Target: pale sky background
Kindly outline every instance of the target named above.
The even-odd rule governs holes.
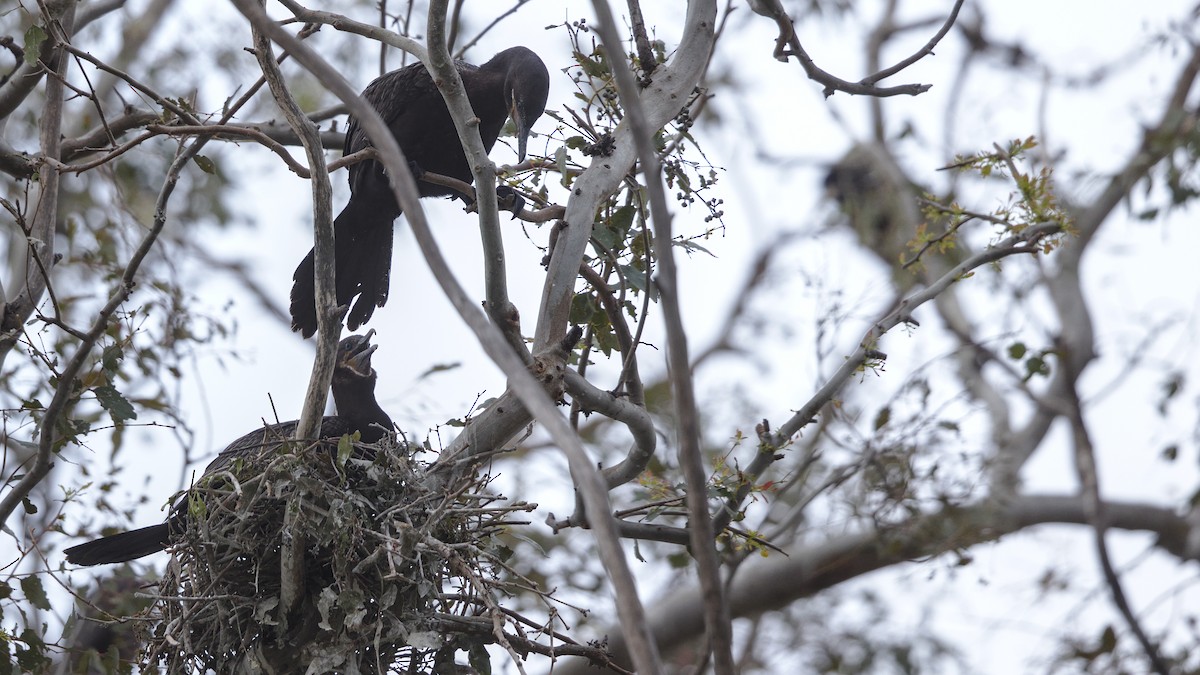
[[[753,252],[780,230],[817,227],[832,217],[821,191],[822,168],[867,134],[867,100],[839,94],[827,101],[794,61],[785,65],[772,60],[773,24],[739,11],[719,49],[718,70],[738,55],[746,87],[734,97],[717,88],[714,104],[729,124],[722,136],[697,126],[712,163],[729,168],[718,188],[725,201],[725,234],[704,244],[715,256],[680,257],[688,335],[694,353],[707,346]],[[960,117],[950,152],[966,152],[1037,133],[1053,153],[1064,152],[1057,169],[1064,178],[1081,168],[1112,170],[1138,140],[1140,126],[1158,115],[1181,55],[1146,48],[1147,35],[1186,15],[1190,3],[1177,0],[1144,3],[987,1],[989,33],[1006,41],[1017,35],[1038,55],[1067,73],[1080,73],[1137,54],[1134,64],[1097,91],[1054,92],[1043,102],[1040,83],[980,64],[957,107]],[[941,562],[898,567],[851,583],[879,589],[895,600],[893,631],[923,624],[958,643],[971,673],[1045,672],[1062,625],[1102,626],[1117,619],[1098,580],[1089,531],[1079,527],[1045,527],[974,549],[976,564],[953,573]],[[473,400],[501,394],[504,383],[436,287],[402,219],[397,226],[391,298],[369,325],[377,330],[380,401],[405,430],[418,433],[463,413]],[[1152,345],[1154,360],[1184,366],[1193,362],[1200,281],[1193,258],[1200,241],[1190,211],[1163,223],[1109,222],[1085,262],[1101,354],[1116,356],[1132,350],[1145,326],[1171,316],[1183,317]],[[240,330],[232,343],[201,354],[186,379],[189,419],[200,447],[214,452],[272,415],[268,394],[283,419],[294,419],[302,401],[313,349],[279,323],[259,318],[256,306],[227,281],[213,278],[195,291],[213,311],[230,301]],[[1146,417],[1160,384],[1154,377],[1133,375],[1088,413],[1099,454],[1103,493],[1110,498],[1176,505],[1196,487],[1194,396],[1175,405],[1186,410],[1166,420]],[[257,162],[263,170],[244,172],[254,230],[234,228],[212,241],[213,250],[230,256],[264,250],[256,276],[281,304],[287,296],[293,268],[310,246],[309,188],[268,154],[243,148],[238,161]],[[943,143],[944,112],[962,43],[953,32],[933,56],[890,81],[933,83],[927,95],[885,100],[892,133],[911,120],[921,143],[903,143],[900,161],[916,175],[928,177],[949,158]],[[822,304],[809,295],[783,297],[778,311],[798,317],[795,341],[768,345],[782,367],[755,374],[756,401],[775,402],[761,413],[780,420],[806,400],[820,371],[812,360],[812,322]],[[866,321],[890,298],[886,271],[839,233],[823,232],[787,258],[863,306],[854,316]],[[504,24],[470,54],[477,63],[513,43],[535,46],[552,70],[551,109],[572,101],[564,31],[540,31],[542,25],[588,16],[590,4],[533,0],[516,21]],[[1177,584],[1187,587],[1180,600],[1159,600],[1146,625],[1153,633],[1195,602],[1195,568],[1155,554],[1124,578],[1135,607],[1143,608]],[[851,81],[863,75],[859,36],[876,14],[875,2],[858,17],[835,22],[813,20],[800,26],[801,39],[819,65]],[[426,200],[424,206],[463,286],[482,298],[480,245],[473,218],[451,202]],[[929,330],[889,335],[887,371],[846,394],[860,399],[890,395],[911,371],[946,352]],[[516,223],[505,223],[511,294],[531,334],[541,287],[540,253]],[[1061,442],[1036,456],[1023,475],[1031,492],[1075,490],[1068,443]],[[562,461],[542,451],[521,472],[546,478],[553,494],[509,496],[543,503],[533,522],[570,508]],[[168,431],[150,428],[132,432],[147,467],[179,461]],[[682,11],[676,3],[645,2],[647,20],[668,45],[675,45]],[[1039,600],[1033,582],[1048,567],[1060,568],[1083,592]],[[742,141],[752,133],[769,142],[774,153],[803,160],[790,170],[756,168],[753,149]],[[1147,536],[1116,533],[1110,538],[1120,566],[1138,558],[1152,543]],[[1084,380],[1093,395],[1120,370],[1116,359],[1097,362]],[[1157,461],[1158,451],[1170,442],[1182,442],[1189,452],[1174,465]],[[717,438],[752,429],[756,416],[708,432]],[[728,374],[707,372],[700,381],[702,395],[725,385]],[[836,338],[848,353],[862,332],[852,323]],[[418,381],[430,366],[456,362],[463,367]],[[909,17],[944,11],[953,3],[928,1]],[[335,174],[335,212],[345,201],[344,173]],[[162,495],[152,495],[143,524],[155,523]],[[914,32],[903,54],[925,41],[933,29]],[[544,246],[548,228],[527,227],[533,241]],[[514,157],[501,143],[492,156],[501,165]],[[648,574],[645,601],[652,604],[658,579]],[[194,39],[228,39],[207,34],[197,16]],[[677,209],[677,231],[697,222]],[[643,355],[648,380],[662,365]],[[134,470],[127,485],[135,495],[144,485]],[[360,40],[323,28],[325,40]],[[231,346],[245,360],[217,362]],[[554,121],[544,117],[534,130],[548,132]],[[533,153],[545,147],[540,138],[529,145]]]

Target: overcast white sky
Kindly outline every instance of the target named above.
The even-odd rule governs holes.
[[[704,347],[750,256],[779,230],[819,225],[831,215],[821,199],[820,168],[867,134],[866,101],[839,94],[827,102],[794,62],[782,65],[771,58],[772,24],[735,19],[718,55],[717,68],[736,66],[749,85],[734,98],[719,94],[714,104],[727,117],[727,134],[704,141],[711,160],[730,169],[721,186],[727,232],[704,245],[716,255],[682,259],[688,330],[694,350]],[[1063,155],[1059,171],[1113,168],[1135,143],[1140,124],[1158,114],[1180,55],[1145,49],[1147,35],[1186,15],[1189,3],[1178,0],[1141,3],[1009,0],[986,2],[990,33],[1005,40],[1018,35],[1032,51],[1066,72],[1080,73],[1134,54],[1137,62],[1100,91],[1055,92],[1044,102],[1040,83],[979,67],[958,106],[960,117],[951,151],[971,151],[1003,140],[1037,134]],[[892,590],[904,622],[922,622],[960,641],[973,673],[1037,672],[1064,621],[1114,621],[1094,609],[1105,605],[1102,597],[1078,616],[1078,597],[1038,601],[1030,581],[1049,565],[1071,570],[1081,589],[1098,588],[1088,534],[1078,528],[1047,528],[976,550],[977,563],[948,579],[943,565],[908,567],[858,582]],[[482,355],[429,276],[405,224],[398,226],[391,299],[369,325],[378,331],[381,401],[403,428],[418,432],[462,414],[474,399],[503,392],[503,379]],[[1155,344],[1158,359],[1188,365],[1196,340],[1195,311],[1200,285],[1193,258],[1200,242],[1189,212],[1167,224],[1111,223],[1089,257],[1089,286],[1103,353],[1116,355],[1133,348],[1143,326],[1176,313],[1186,318]],[[232,298],[239,331],[233,345],[247,360],[221,368],[214,357],[202,356],[189,376],[191,423],[201,431],[197,439],[212,452],[272,415],[268,394],[282,418],[293,418],[301,402],[313,348],[278,323],[258,318],[254,305],[226,280],[214,279],[196,291],[215,309]],[[1187,441],[1193,430],[1183,420],[1131,419],[1157,391],[1157,380],[1134,376],[1097,404],[1090,415],[1098,439],[1104,492],[1113,497],[1175,504],[1196,486],[1195,456],[1168,466],[1156,460],[1159,449],[1172,440]],[[309,248],[309,188],[261,152],[262,172],[246,172],[251,217],[261,228],[227,232],[212,245],[229,256],[260,249],[257,277],[281,303],[287,297],[294,265]],[[923,144],[905,143],[904,165],[931,180],[944,159],[943,114],[961,44],[952,34],[936,54],[894,80],[934,83],[929,95],[884,101],[893,125],[911,122]],[[533,0],[518,21],[491,34],[472,55],[478,62],[514,42],[537,46],[552,71],[551,109],[570,102],[570,82],[557,70],[569,64],[563,31],[539,31],[540,26],[587,15],[585,3],[572,3],[568,15],[557,0]],[[864,302],[861,320],[889,298],[886,272],[839,235],[811,239],[811,247],[795,255],[796,263]],[[812,21],[801,26],[801,37],[819,64],[851,81],[862,75],[859,37],[875,11],[835,24]],[[472,218],[452,203],[426,201],[426,208],[464,286],[482,296],[480,249]],[[511,291],[531,333],[541,286],[540,253],[515,223],[506,225]],[[908,371],[941,354],[937,345],[923,345],[920,333],[888,337],[889,369],[875,386],[890,393]],[[817,373],[788,362],[789,370],[759,374],[777,409],[762,412],[777,418],[803,403]],[[1153,558],[1128,578],[1136,605],[1144,606],[1169,584],[1195,579],[1194,569]],[[1024,477],[1031,489],[1069,491],[1074,485],[1066,444],[1032,461]],[[794,170],[756,168],[749,133],[767,137],[774,152],[804,160]],[[668,45],[675,43],[680,9],[647,2],[647,18]],[[161,429],[138,430],[148,463],[164,461],[154,450],[170,444]],[[1147,537],[1114,535],[1120,560],[1128,561],[1150,545]],[[1120,365],[1116,360],[1098,363],[1086,382],[1098,393]],[[819,306],[808,297],[783,298],[781,311],[812,315]],[[431,365],[459,362],[464,366],[426,381],[417,380]],[[1148,626],[1154,631],[1179,610],[1168,601]],[[556,457],[537,454],[548,476],[561,478]],[[928,1],[910,17],[944,10],[953,3]],[[779,353],[812,354],[807,345],[780,344]],[[849,351],[860,333],[850,325],[840,339]],[[545,244],[546,229],[528,228],[534,243]],[[932,596],[943,598],[927,618],[921,609]],[[499,164],[513,159],[500,145],[492,156]],[[339,174],[335,210],[346,198]],[[327,40],[358,40],[325,29]],[[564,508],[549,494],[543,501],[549,510]],[[921,31],[906,50],[926,40],[930,31]],[[550,131],[553,121],[543,117],[536,130]],[[142,482],[131,475],[130,491],[140,491]],[[721,376],[701,383],[715,390]],[[753,115],[754,128],[738,115]],[[741,421],[746,431],[758,418]]]

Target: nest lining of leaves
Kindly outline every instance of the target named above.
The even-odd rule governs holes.
[[[235,462],[228,470],[207,477],[189,491],[188,529],[178,536],[149,621],[145,664],[166,666],[168,672],[239,672],[251,661],[266,661],[284,672],[422,672],[466,649],[475,656],[485,643],[503,641],[503,634],[487,628],[512,621],[501,614],[495,598],[514,577],[499,558],[495,538],[516,511],[531,511],[530,504],[501,504],[502,497],[485,493],[490,476],[465,473],[457,485],[433,487],[424,465],[410,458],[411,448],[388,438],[371,447],[343,437],[338,443],[283,444]],[[283,612],[281,561],[285,551],[301,551],[300,590],[292,612]]]

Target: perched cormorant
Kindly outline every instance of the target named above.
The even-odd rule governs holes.
[[[332,382],[333,396],[338,415],[323,417],[318,436],[321,440],[335,439],[358,431],[363,442],[375,443],[392,431],[392,421],[377,403],[374,393],[377,376],[371,365],[371,356],[377,347],[369,344],[373,330],[361,336],[348,336],[339,343],[336,366]],[[181,497],[176,503],[166,521],[159,524],[97,539],[64,550],[68,562],[85,566],[129,561],[163,550],[170,544],[171,536],[186,528],[187,500]],[[289,438],[296,428],[297,420],[265,426],[243,436],[228,445],[204,470],[205,476],[227,469],[236,459],[251,456],[261,449],[279,445],[281,440]]]
[[[352,331],[369,320],[376,306],[383,306],[387,300],[392,249],[393,222],[401,213],[381,163],[369,160],[349,166],[350,200],[334,221],[336,296],[338,305],[348,304],[356,295],[360,296],[347,316],[347,325]],[[473,176],[445,102],[424,65],[419,62],[378,77],[361,94],[380,113],[413,168],[421,197],[454,195],[450,188],[419,180],[421,172],[445,175],[471,184]],[[478,67],[459,61],[456,65],[479,124],[479,132],[485,148],[490,152],[507,118],[511,117],[516,125],[519,162],[524,160],[530,128],[544,111],[549,89],[549,73],[537,54],[524,47],[514,47],[496,54],[491,60]],[[290,309],[293,330],[309,338],[317,328],[314,283],[314,254],[311,250],[295,270]],[[346,156],[370,146],[370,140],[353,116],[348,124],[344,148]]]

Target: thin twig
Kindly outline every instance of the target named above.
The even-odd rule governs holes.
[[[891,66],[878,71],[860,80],[860,84],[871,85],[898,73],[909,67],[925,57],[933,54],[933,50],[949,31],[956,21],[964,0],[956,0],[955,4],[946,20],[936,34],[924,45],[910,56]]]
[[[515,4],[505,11],[498,14],[473,37],[455,51],[455,58],[463,58],[464,54],[488,33],[492,30],[504,20],[513,15],[523,6],[531,0],[516,0]],[[448,44],[449,47],[453,47],[455,40],[451,39]],[[458,22],[455,22],[456,27]]]
[[[777,60],[786,61],[788,57],[795,56],[809,78],[825,86],[823,94],[827,97],[839,91],[854,95],[863,95],[875,97],[887,97],[901,95],[917,95],[929,90],[932,84],[910,84],[879,88],[874,82],[897,73],[929,54],[952,25],[964,0],[957,0],[949,18],[937,35],[917,52],[898,64],[881,70],[857,82],[851,82],[837,77],[817,66],[800,42],[791,20],[779,0],[760,0],[756,5],[760,13],[774,20],[779,28],[774,55]]]
[[[161,94],[157,93],[154,89],[128,74],[101,61],[87,52],[66,44],[65,49],[73,55],[89,62],[99,69],[109,73],[130,84],[133,88],[151,98],[154,102],[188,123],[194,125],[198,125],[202,122],[190,112]]]
[[[1106,541],[1108,522],[1098,480],[1098,472],[1094,448],[1083,416],[1082,405],[1074,384],[1082,373],[1075,371],[1067,374],[1071,385],[1066,388],[1070,411],[1068,415],[1072,429],[1076,473],[1080,481],[1083,510],[1093,530],[1097,558],[1114,603],[1143,650],[1154,672],[1160,675],[1170,675],[1170,669],[1145,631],[1129,603],[1119,576],[1113,565]],[[1077,365],[1074,359],[1066,358],[1061,361],[1068,369]]]
[[[935,298],[970,271],[1009,256],[1039,252],[1037,242],[1041,239],[1061,232],[1063,227],[1055,222],[1033,226],[964,261],[927,286],[907,296],[873,324],[860,341],[859,346],[810,400],[806,403],[775,432],[773,444],[780,447],[796,433],[813,421],[819,410],[836,396],[850,379],[867,363],[887,357],[876,349],[878,340],[892,328],[901,323],[912,323],[911,312],[917,307]]]
[[[24,324],[32,314],[44,292],[48,292],[50,284],[48,268],[54,263],[60,177],[52,166],[38,166],[39,198],[26,235],[27,250],[21,276],[15,279],[15,295],[0,308],[0,368],[16,344]],[[58,158],[60,154],[65,87],[60,72],[58,77],[48,77],[46,85],[46,102],[39,121],[39,146],[44,157]],[[46,55],[46,67],[50,70],[68,67],[62,53],[72,32],[76,3],[70,2],[47,7],[45,21],[51,29],[50,38],[44,41],[42,52]],[[39,454],[35,467],[41,474],[39,481],[49,470],[49,455]],[[0,525],[6,520],[9,510],[0,514]],[[70,384],[60,382],[59,388],[69,388]],[[30,490],[34,483],[28,483]]]

